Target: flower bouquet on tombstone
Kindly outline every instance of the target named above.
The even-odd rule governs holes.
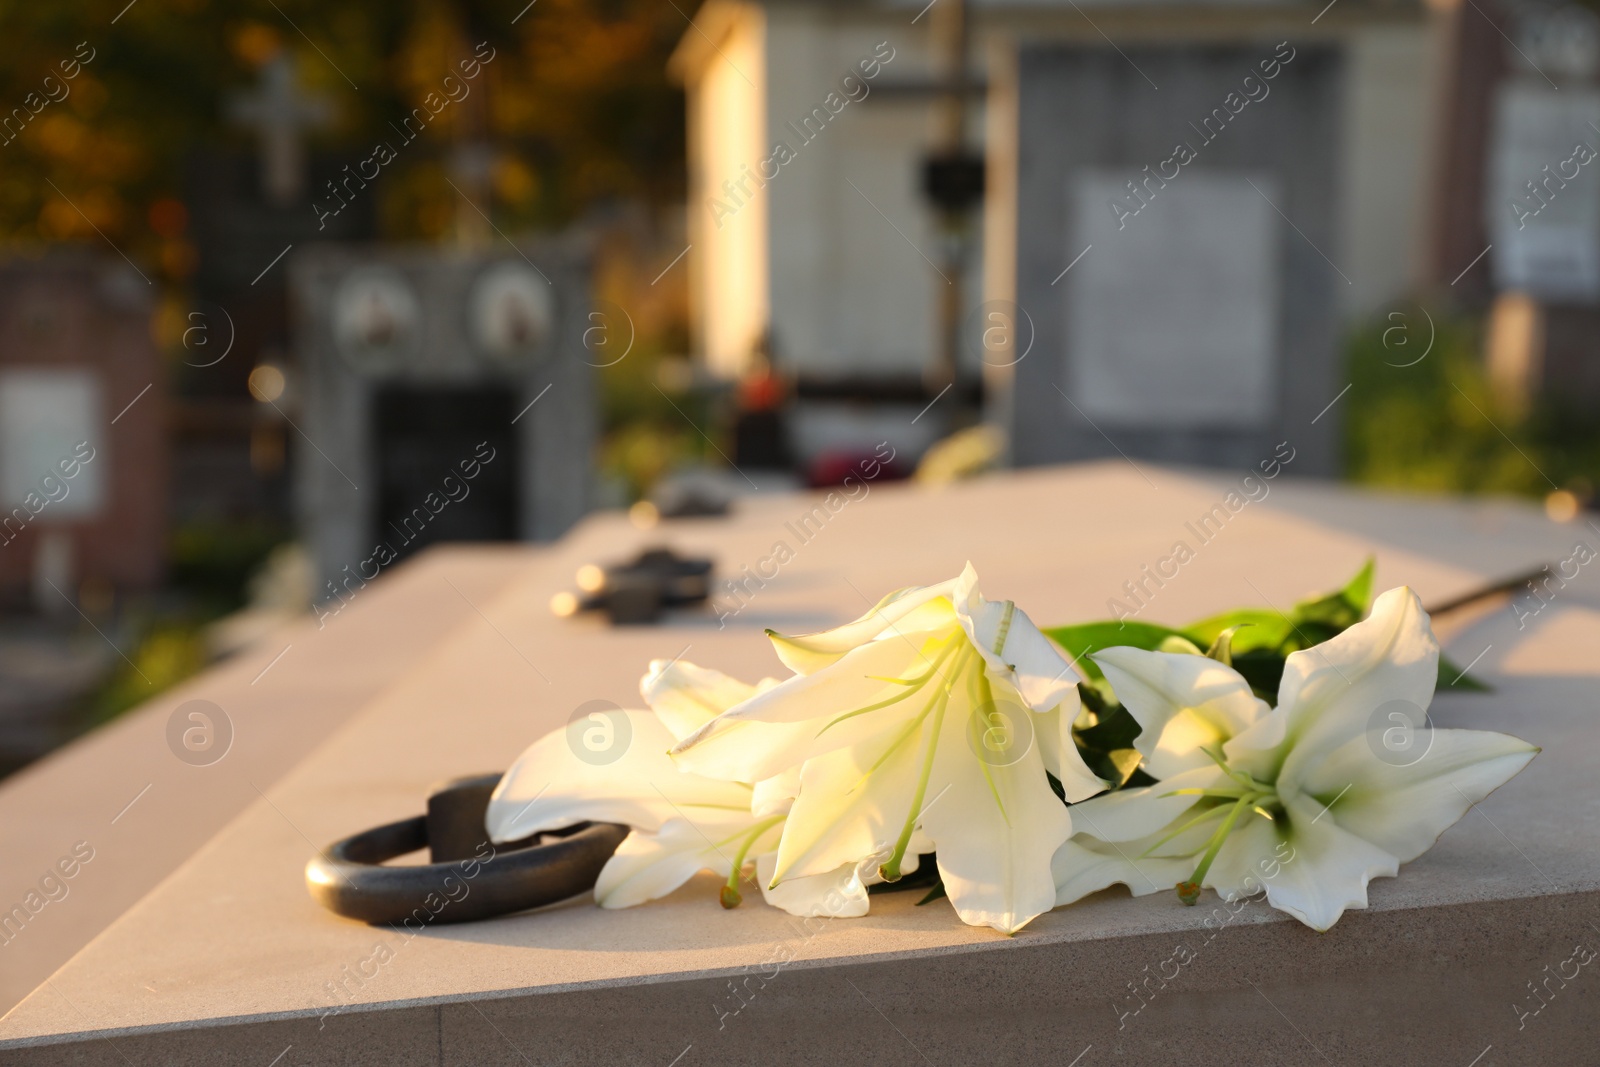
[[[534,743],[502,779],[488,804],[486,827],[497,844],[591,822],[621,823],[631,830],[600,872],[594,895],[603,907],[626,907],[671,894],[704,870],[719,876],[722,906],[738,906],[751,879],[767,902],[799,916],[863,916],[874,893],[911,886],[928,889],[921,904],[946,896],[963,922],[1012,934],[1043,913],[1120,882],[1138,896],[1166,889],[1190,905],[1208,888],[1230,901],[1264,892],[1268,903],[1320,931],[1330,928],[1347,909],[1366,907],[1369,879],[1395,875],[1469,809],[1525,766],[1538,749],[1504,733],[1431,728],[1426,712],[1440,679],[1459,688],[1483,688],[1443,661],[1423,605],[1407,587],[1372,598],[1372,561],[1345,587],[1281,612],[1251,607],[1175,628],[1124,619],[1041,630],[1013,601],[985,599],[971,565],[949,582],[891,593],[855,622],[805,637],[768,634],[788,677],[749,684],[689,663],[655,661],[640,684],[647,710],[620,712],[629,741],[598,757],[561,730]]]

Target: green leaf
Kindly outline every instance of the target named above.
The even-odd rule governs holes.
[[[1226,612],[1197,621],[1185,627],[1184,632],[1199,646],[1211,646],[1224,631],[1244,629],[1237,636],[1232,645],[1232,650],[1235,654],[1249,649],[1278,647],[1293,633],[1290,618],[1273,609],[1243,608]]]
[[[1086,680],[1079,688],[1088,725],[1072,731],[1087,766],[1119,789],[1152,781],[1138,765],[1132,743],[1140,731],[1137,723],[1120,703],[1103,674],[1087,654],[1109,647],[1126,646],[1152,651],[1200,652],[1232,667],[1248,681],[1256,696],[1275,703],[1287,655],[1330,640],[1366,616],[1371,606],[1376,557],[1369,557],[1355,575],[1338,590],[1298,601],[1289,615],[1269,607],[1240,608],[1202,619],[1180,630],[1153,623],[1110,620],[1044,630],[1074,658]],[[1442,656],[1439,663],[1439,687],[1470,691],[1489,691]],[[1062,796],[1058,782],[1051,785]]]
[[[1333,636],[1364,618],[1370,606],[1376,558],[1369,556],[1362,568],[1345,586],[1336,591],[1296,603],[1291,614],[1292,623],[1304,630],[1308,624],[1319,624],[1333,630]],[[1320,643],[1320,639],[1308,635],[1312,643]]]
[[[1110,647],[1127,646],[1149,651],[1158,648],[1163,640],[1173,636],[1185,637],[1181,632],[1162,625],[1131,621],[1104,620],[1096,622],[1046,629],[1042,631],[1064,649],[1082,676],[1094,680],[1103,679],[1103,674],[1088,656],[1090,652]]]
[[[1159,781],[1145,771],[1141,765],[1129,777],[1123,784],[1122,788],[1128,789],[1139,788],[1158,784]]]
[[[1371,606],[1376,557],[1369,556],[1362,568],[1346,585],[1343,591],[1346,600],[1359,606],[1363,618]]]
[[[1128,787],[1137,777],[1143,785],[1149,778],[1140,769],[1141,756],[1132,744],[1141,731],[1139,724],[1127,710],[1110,695],[1109,685],[1102,681],[1080,686],[1084,704],[1094,722],[1091,726],[1073,729],[1073,739],[1085,763],[1095,775],[1112,783],[1112,789]],[[1051,775],[1052,788],[1064,802],[1064,791]]]

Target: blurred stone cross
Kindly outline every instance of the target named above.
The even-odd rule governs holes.
[[[262,67],[260,86],[252,93],[235,95],[229,102],[229,117],[235,124],[255,127],[261,144],[263,189],[269,201],[279,206],[292,203],[305,186],[306,154],[303,135],[306,131],[326,126],[332,118],[332,106],[325,97],[301,95],[295,82],[293,62],[287,54],[281,54]]]

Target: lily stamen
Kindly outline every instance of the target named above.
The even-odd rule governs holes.
[[[922,805],[932,771],[944,715],[955,682],[960,676],[973,654],[970,649],[965,649],[953,672],[948,676],[942,689],[930,703],[929,711],[933,711],[933,721],[928,733],[928,740],[922,769],[907,817],[890,858],[879,867],[879,873],[885,882],[896,882],[901,876],[901,866],[918,818],[921,814]]]
[[[1218,747],[1213,745],[1200,746],[1201,751],[1214,761],[1223,772],[1247,790],[1253,789],[1260,790],[1267,788],[1249,775],[1230,766],[1225,757]]]
[[[1265,791],[1260,786],[1250,788],[1228,789],[1188,788],[1168,791],[1157,795],[1163,798],[1182,795],[1190,795],[1235,800],[1248,795],[1261,793]]]
[[[1234,804],[1221,825],[1211,839],[1207,849],[1188,882],[1177,883],[1177,891],[1180,899],[1187,905],[1193,906],[1197,903],[1204,879],[1227,837],[1236,826],[1243,813],[1263,797],[1257,796],[1249,796],[1241,798]]]
[[[1139,858],[1147,858],[1159,848],[1189,830],[1203,822],[1216,817],[1221,814],[1223,810],[1221,806],[1208,808],[1173,831],[1160,838],[1141,854]]]
[[[909,680],[895,679],[881,679],[887,682],[908,685],[904,691],[887,699],[843,714],[826,723],[815,736],[820,737],[834,726],[846,720],[886,708],[907,699],[922,688],[938,673],[940,668],[957,647],[956,642],[947,640],[943,649],[927,672],[918,678]]]

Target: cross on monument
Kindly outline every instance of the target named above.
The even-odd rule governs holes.
[[[262,157],[262,183],[264,193],[271,202],[281,205],[293,202],[305,185],[306,155],[303,135],[305,131],[326,126],[333,115],[327,98],[300,94],[296,85],[293,64],[288,54],[281,54],[262,67],[260,86],[252,93],[236,95],[230,102],[229,116],[236,124],[254,127],[258,134]]]

